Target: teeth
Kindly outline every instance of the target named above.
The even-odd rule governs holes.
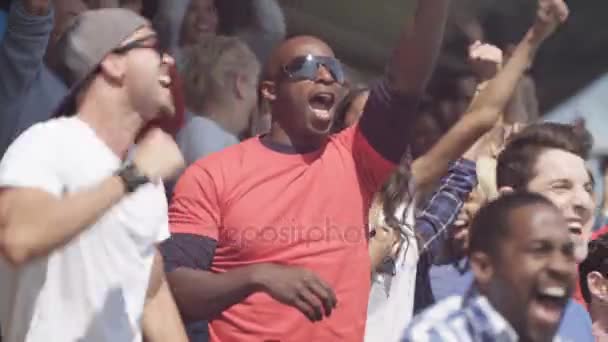
[[[561,298],[566,297],[567,293],[566,289],[562,287],[548,287],[550,288],[545,288],[541,293],[546,296]]]

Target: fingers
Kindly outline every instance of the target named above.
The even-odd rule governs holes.
[[[306,301],[301,298],[298,298],[293,301],[293,306],[301,312],[312,322],[318,321],[318,320],[315,314],[315,311],[311,305]]]
[[[557,22],[562,23],[568,19],[569,13],[569,8],[563,0],[540,0],[538,7],[538,13],[537,15],[540,20],[547,23],[552,22]]]
[[[313,322],[321,320],[324,316],[329,317],[337,304],[337,300],[334,291],[324,282],[312,274],[311,274],[309,278],[305,279],[298,290],[296,298],[292,304]]]
[[[336,300],[335,295],[331,289],[327,287],[320,281],[312,281],[308,284],[308,288],[312,294],[318,298],[323,306],[325,316],[330,317],[332,312],[336,305]]]
[[[306,308],[305,314],[313,321],[320,321],[323,317],[322,307],[320,298],[314,294],[309,288],[303,287],[298,293],[299,300],[305,304]]]

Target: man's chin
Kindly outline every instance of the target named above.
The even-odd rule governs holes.
[[[313,119],[309,124],[309,129],[317,135],[322,136],[326,135],[325,136],[330,134],[332,126],[333,126],[333,118],[329,120],[317,120]]]

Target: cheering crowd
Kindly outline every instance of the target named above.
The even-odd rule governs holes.
[[[357,84],[326,42],[314,36],[288,36],[282,9],[275,0],[160,0],[156,1],[80,0],[11,0],[7,9],[7,26],[0,47],[0,342],[132,341],[608,341],[608,227],[593,233],[598,221],[593,177],[585,165],[594,142],[583,124],[538,123],[538,106],[528,71],[540,47],[570,17],[564,0],[539,0],[535,20],[517,42],[482,42],[479,32],[469,35],[467,72],[453,75],[438,66],[451,0],[418,0],[412,21],[403,13],[404,28],[382,77],[368,84]]]

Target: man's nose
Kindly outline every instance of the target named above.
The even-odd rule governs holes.
[[[327,83],[335,81],[330,70],[324,65],[320,64],[317,70],[317,76],[316,74],[317,79],[323,82],[327,82]]]

